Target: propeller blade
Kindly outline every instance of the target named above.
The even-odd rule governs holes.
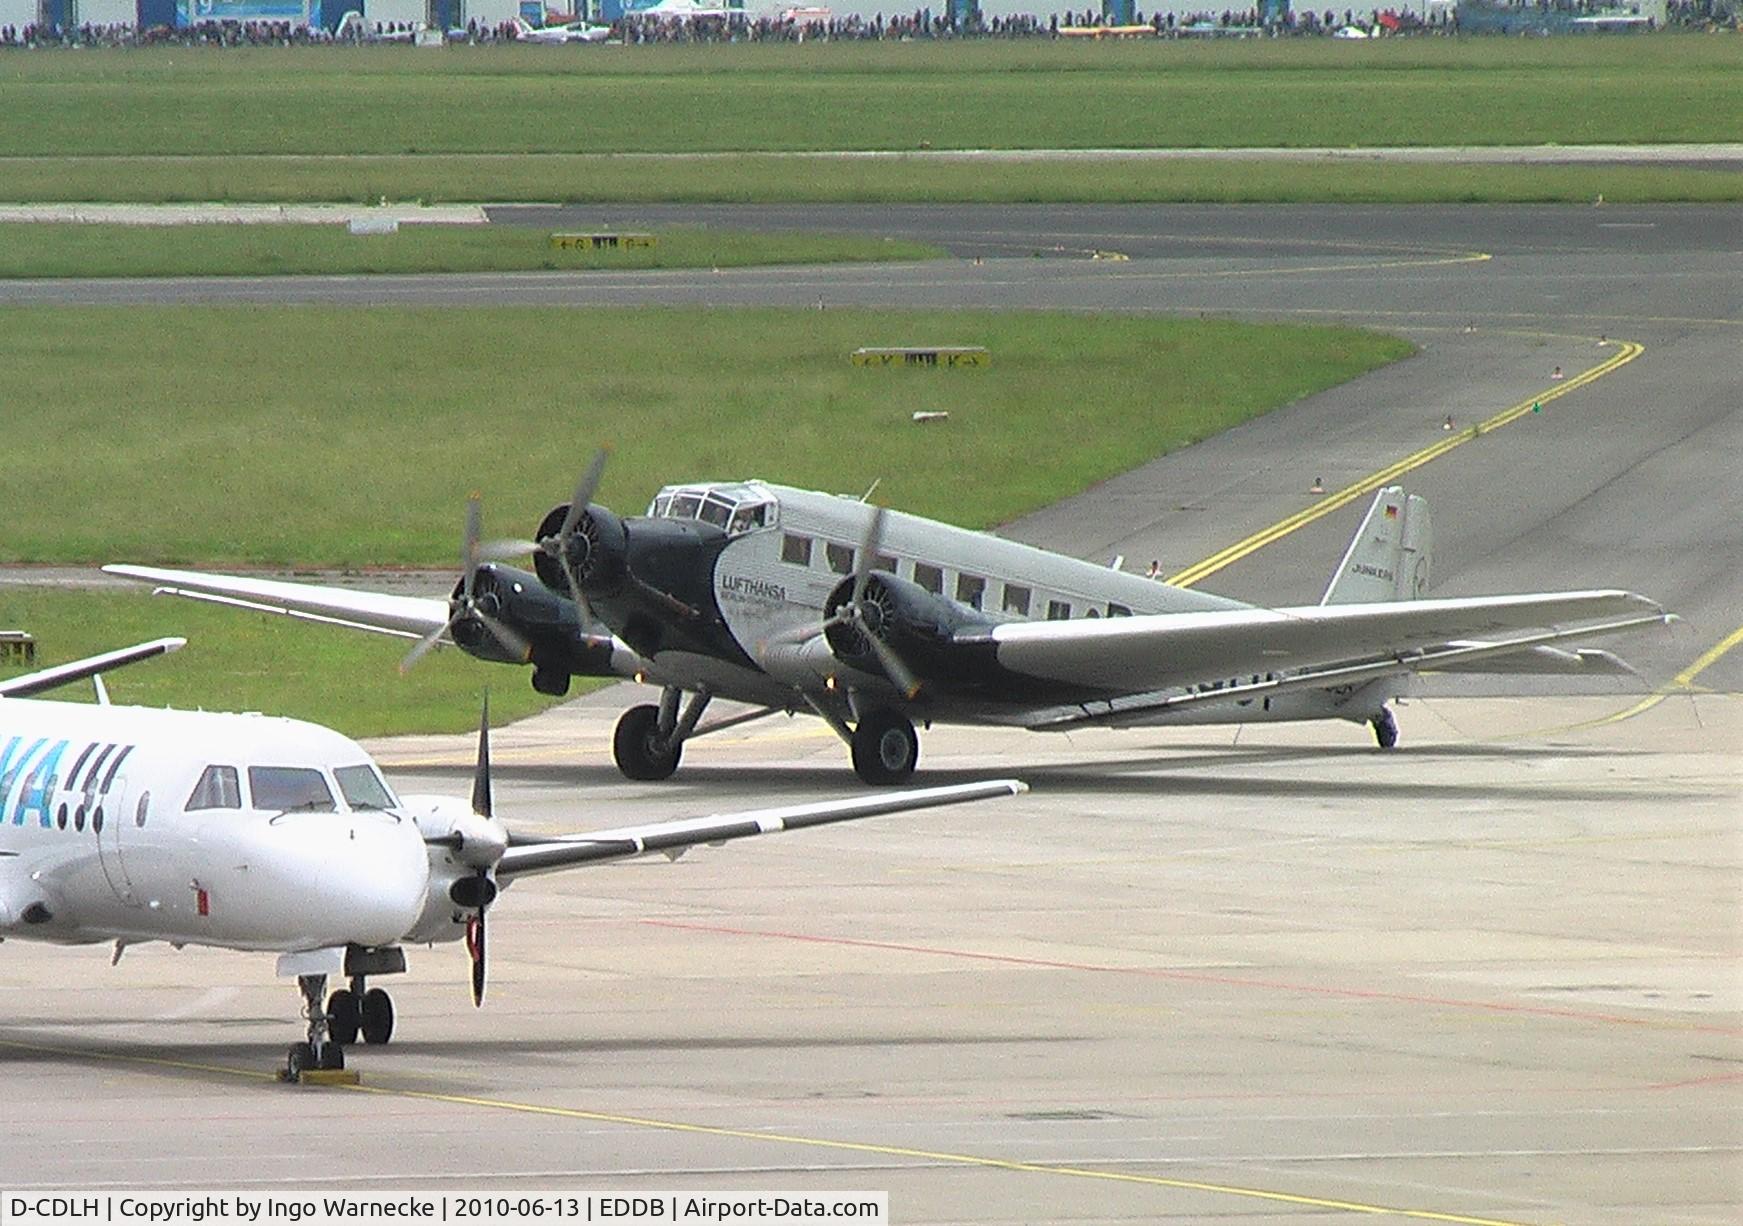
[[[607,448],[600,448],[581,477],[573,494],[569,508],[557,535],[565,544],[591,501],[603,472],[608,454]]]
[[[513,653],[524,658],[529,657],[532,649],[531,643],[520,633],[499,619],[476,608],[472,613],[498,640]]]
[[[852,592],[852,603],[857,609],[863,599],[865,589],[882,539],[885,511],[882,506],[873,507],[873,514],[862,542]]]
[[[463,593],[467,602],[471,602],[479,558],[482,523],[481,497],[475,492],[468,498],[461,562],[463,570]]]
[[[536,542],[523,539],[498,539],[482,543],[477,554],[481,560],[501,561],[515,559],[540,552],[542,547]]]
[[[446,635],[450,632],[461,614],[462,610],[456,609],[445,624],[419,640],[401,661],[398,669],[402,675],[407,673]]]
[[[921,687],[920,681],[905,664],[892,647],[862,624],[861,630],[886,673],[902,692],[907,699],[912,700],[918,693]]]
[[[585,638],[595,633],[596,621],[571,564],[566,550],[559,550],[558,557],[562,571],[569,586],[569,593],[572,601],[576,606],[578,618],[578,637]]]
[[[489,752],[489,717],[488,694],[487,689],[484,696],[480,725],[472,794],[471,800],[474,813],[482,817],[488,818],[493,816],[493,804]]]
[[[471,989],[475,1007],[481,1007],[485,989],[486,975],[486,907],[480,907],[474,918],[467,925],[467,945],[471,960]]]

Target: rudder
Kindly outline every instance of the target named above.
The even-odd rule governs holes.
[[[1412,599],[1423,594],[1428,585],[1432,539],[1431,521],[1426,500],[1418,495],[1406,495],[1400,485],[1381,488],[1322,597],[1320,605],[1388,602]]]

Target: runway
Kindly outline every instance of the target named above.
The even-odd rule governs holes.
[[[929,234],[961,257],[935,265],[701,273],[2,285],[0,301],[679,302],[1040,307],[1186,312],[1361,322],[1409,335],[1420,355],[1127,475],[1004,530],[1055,549],[1184,571],[1315,505],[1314,477],[1334,496],[1446,442],[1404,477],[1435,509],[1437,594],[1613,585],[1649,593],[1685,618],[1677,630],[1612,643],[1672,694],[1414,701],[1401,710],[1402,750],[1378,754],[1361,728],[1322,726],[1041,735],[935,728],[921,740],[925,782],[1018,773],[1036,790],[1013,802],[799,834],[516,885],[493,915],[491,1000],[473,1012],[460,950],[413,951],[394,1045],[356,1053],[363,1090],[291,1091],[266,1080],[296,1030],[295,996],[262,957],[138,948],[111,970],[100,952],[8,944],[0,955],[13,991],[0,1046],[17,1126],[0,1156],[4,1187],[887,1188],[895,1222],[1408,1221],[1481,1223],[1730,1223],[1743,1214],[1743,843],[1739,843],[1743,597],[1743,208],[1605,208],[794,210],[686,210],[692,220]],[[625,698],[608,693],[500,734],[500,811],[516,826],[553,832],[853,791],[842,747],[813,721],[777,720],[695,742],[669,784],[630,784],[609,765],[610,724]],[[1201,576],[1204,587],[1271,603],[1315,600],[1366,500],[1356,499]],[[464,738],[375,746],[402,791],[465,789]],[[671,219],[652,209],[523,220],[582,226]]]

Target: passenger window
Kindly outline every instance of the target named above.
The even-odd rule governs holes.
[[[1048,604],[1047,615],[1048,620],[1068,620],[1071,615],[1071,606],[1069,602],[1057,600],[1049,600]]]
[[[1031,590],[1026,586],[1006,584],[1004,588],[1003,607],[1005,612],[1026,616],[1029,611],[1031,599]]]
[[[889,555],[875,554],[870,565],[871,569],[884,571],[892,574],[897,572],[897,559]]]
[[[940,567],[929,564],[916,562],[914,566],[913,577],[916,584],[926,590],[935,594],[941,594],[943,590],[943,573]]]
[[[396,801],[388,787],[371,765],[364,764],[337,768],[334,773],[347,805],[354,811],[385,810],[395,807]]]
[[[1113,617],[1127,617],[1132,616],[1132,612],[1128,607],[1115,603],[1110,602],[1108,606],[1108,616]]]
[[[254,806],[258,810],[334,812],[336,807],[331,791],[320,771],[312,768],[278,767],[250,767],[248,771]]]
[[[958,575],[955,599],[978,610],[982,608],[986,582],[984,578],[966,574]]]
[[[238,809],[242,807],[237,769],[230,766],[213,766],[206,767],[185,807],[187,811],[214,809]]]
[[[781,555],[782,561],[801,566],[810,566],[812,551],[812,538],[790,533],[783,534]]]
[[[854,572],[855,548],[831,542],[826,544],[826,556],[829,569],[837,574],[848,575]]]

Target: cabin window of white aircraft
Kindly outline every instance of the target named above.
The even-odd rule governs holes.
[[[386,810],[396,807],[397,802],[385,783],[370,765],[364,764],[337,768],[334,773],[341,792],[348,806],[354,811],[371,810]]]
[[[956,587],[956,600],[978,610],[982,608],[986,583],[984,578],[966,574],[958,575]]]
[[[916,562],[913,571],[913,579],[917,585],[934,594],[942,594],[943,588],[943,573],[940,567],[929,564]]]
[[[206,767],[185,807],[189,811],[220,808],[238,809],[242,808],[238,773],[235,767],[214,765]]]
[[[811,563],[813,540],[806,536],[785,532],[782,539],[781,559],[785,562],[808,567]]]
[[[1068,620],[1071,615],[1071,606],[1069,602],[1058,600],[1049,600],[1047,611],[1047,620]]]
[[[255,809],[270,811],[336,811],[336,805],[330,789],[320,771],[313,768],[281,767],[256,767],[247,770]]]
[[[1004,588],[1003,603],[1003,611],[1027,617],[1031,601],[1031,591],[1028,587],[1014,584],[1006,584]]]
[[[854,570],[855,549],[851,546],[834,543],[826,543],[826,556],[829,569],[837,574],[844,575],[852,574]]]

